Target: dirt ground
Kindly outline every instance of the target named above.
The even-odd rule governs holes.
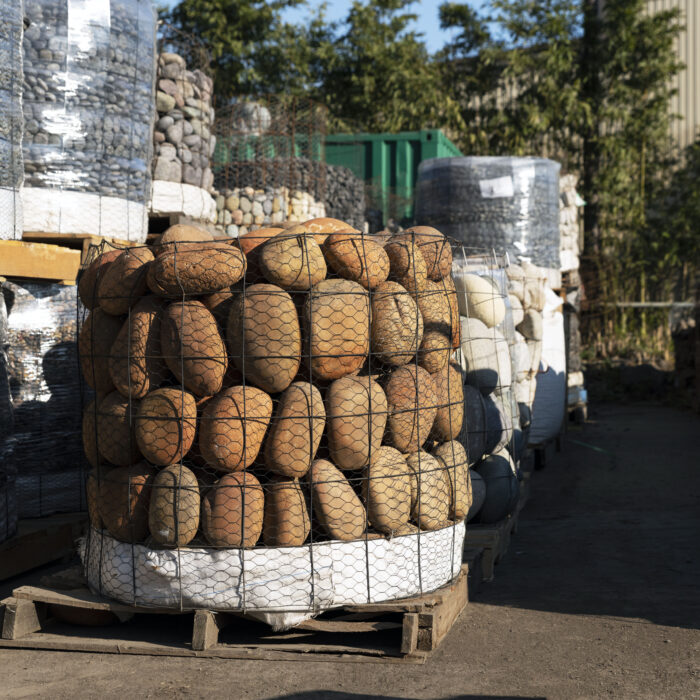
[[[470,603],[445,642],[424,665],[315,662],[311,656],[305,661],[281,663],[0,650],[0,696],[14,698],[115,698],[144,697],[327,698],[334,700],[357,698],[700,698],[700,416],[656,405],[606,405],[592,409],[589,424],[569,430],[562,453],[533,475],[531,499],[522,514],[519,532],[491,584],[485,584],[477,601]]]

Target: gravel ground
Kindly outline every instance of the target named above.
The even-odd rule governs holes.
[[[522,514],[519,532],[491,584],[485,584],[477,601],[471,602],[444,643],[424,665],[341,663],[307,661],[279,663],[0,650],[0,697],[61,699],[97,696],[101,698],[148,697],[327,698],[334,700],[357,698],[700,698],[700,461],[697,456],[700,416],[650,404],[608,405],[593,407],[590,424],[569,430],[562,453],[533,475],[531,499]]]

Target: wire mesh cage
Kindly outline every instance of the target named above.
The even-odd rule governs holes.
[[[22,154],[23,115],[22,110],[22,46],[24,27],[23,2],[3,3],[0,10],[0,239],[22,239],[22,210],[20,192],[24,174]]]
[[[75,285],[52,284],[17,280],[5,280],[0,285],[0,312],[5,315],[0,367],[0,418],[5,429],[0,436],[0,465],[14,475],[17,514],[21,518],[35,518],[62,512],[77,512],[86,510],[84,483],[87,471],[82,449],[80,419],[81,414],[80,379],[76,349],[77,323],[76,311],[77,293]]]
[[[217,110],[215,133],[217,141],[213,158],[215,185],[220,194],[218,205],[229,235],[242,235],[252,230],[286,221],[299,222],[325,216],[326,170],[324,154],[324,139],[326,128],[326,109],[312,100],[291,96],[242,97]]]
[[[114,0],[96,5],[83,2],[44,0],[25,0],[25,12],[30,23],[25,32],[23,46],[24,76],[23,92],[24,130],[23,147],[25,178],[23,191],[25,228],[33,232],[88,233],[139,241],[146,239],[147,202],[150,195],[151,133],[153,119],[155,52],[155,11],[149,0]]]
[[[201,40],[166,23],[160,22],[158,28],[158,57],[156,81],[156,105],[157,113],[154,136],[153,180],[182,183],[212,191],[214,178],[211,168],[211,159],[214,151],[216,138],[213,134],[214,112],[213,81],[210,72],[210,53]]]
[[[471,522],[496,523],[513,512],[519,496],[518,469],[525,444],[521,423],[521,413],[514,390],[515,378],[514,356],[512,349],[515,334],[513,312],[507,294],[507,256],[474,248],[460,246],[454,260],[453,271],[459,308],[462,340],[458,357],[464,376],[465,418],[460,438],[466,448],[473,487],[474,501],[467,519]]]
[[[81,549],[88,580],[95,590],[131,604],[310,613],[339,605],[395,599],[432,591],[460,573],[465,519],[472,499],[468,456],[459,438],[465,413],[462,371],[454,355],[461,342],[457,294],[451,276],[452,246],[439,232],[412,231],[384,240],[351,230],[313,231],[309,225],[268,237],[253,232],[235,240],[193,240],[193,233],[171,228],[154,246],[95,253],[80,279],[81,318],[79,349],[84,379],[97,396],[84,410],[83,446],[93,469],[86,484],[92,527]]]

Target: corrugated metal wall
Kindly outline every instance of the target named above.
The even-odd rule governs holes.
[[[680,8],[683,14],[683,23],[687,29],[681,35],[678,42],[679,58],[687,67],[673,80],[678,93],[672,100],[671,113],[680,114],[683,118],[674,122],[671,135],[674,142],[683,149],[694,141],[700,127],[700,91],[698,84],[700,77],[700,15],[700,0],[647,0],[647,8],[650,13],[676,8]]]

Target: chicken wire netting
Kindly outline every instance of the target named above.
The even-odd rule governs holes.
[[[460,247],[454,257],[453,272],[457,293],[461,326],[461,345],[457,355],[464,377],[464,422],[459,439],[466,447],[473,491],[473,503],[467,517],[468,522],[491,524],[501,521],[514,511],[519,497],[519,465],[525,446],[520,408],[515,394],[515,371],[513,347],[515,334],[513,312],[507,293],[508,256],[475,248]]]
[[[132,604],[274,611],[315,611],[333,606],[399,598],[431,591],[457,576],[461,567],[465,518],[472,503],[469,458],[460,438],[465,410],[462,370],[454,352],[461,346],[458,300],[451,274],[452,246],[438,231],[410,231],[383,242],[336,222],[335,230],[318,231],[302,225],[273,236],[247,235],[237,240],[208,241],[206,232],[173,226],[154,246],[105,251],[96,247],[80,279],[80,360],[85,383],[96,395],[84,409],[82,442],[92,469],[86,485],[92,526],[81,550],[89,582],[93,589]]]
[[[324,107],[307,98],[270,95],[238,98],[229,105],[218,107],[214,130],[216,141],[213,158],[214,185],[219,193],[218,208],[229,235],[243,235],[250,231],[287,222],[301,222],[326,215],[326,167],[324,153],[327,111]]]

